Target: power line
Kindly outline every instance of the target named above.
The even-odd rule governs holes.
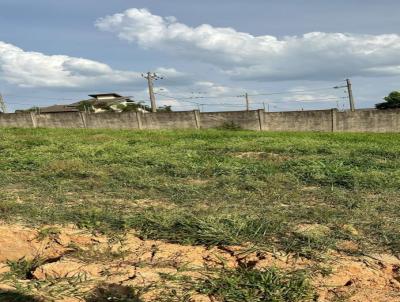
[[[248,94],[248,96],[264,96],[269,95],[288,94],[292,94],[304,92],[312,92],[316,91],[329,90],[339,88],[338,86],[334,86],[329,87],[326,87],[314,89],[309,89],[299,90],[287,91],[259,93],[253,94]],[[186,99],[201,99],[222,98],[241,98],[245,96],[245,94],[241,95],[230,95],[210,96],[185,96],[179,97],[181,100]],[[172,98],[174,98],[171,96],[167,96]],[[158,93],[156,93],[160,95],[162,94]]]
[[[269,103],[269,104],[290,103],[303,102],[307,103],[331,101],[336,100],[346,99],[348,97],[335,97],[333,98],[321,98],[313,100],[305,100],[307,99],[299,100],[286,100],[282,101],[266,102],[250,102],[250,104],[261,104],[265,103],[265,104]],[[243,105],[236,103],[198,103],[190,102],[196,105],[215,106],[228,106],[243,107]],[[173,99],[175,99],[179,101],[178,97]],[[175,106],[180,106],[178,105],[172,105]]]
[[[163,94],[162,94],[158,92],[154,94],[156,94],[159,95],[173,99],[184,102],[191,103],[196,105],[200,105],[200,103],[192,101],[188,101],[184,99],[186,98],[183,98],[179,97],[179,98]]]
[[[327,87],[323,88],[313,89],[301,90],[297,90],[281,92],[262,93],[254,94],[249,94],[249,96],[262,96],[271,95],[288,94],[292,94],[306,92],[310,92],[326,90],[335,89],[335,87]]]

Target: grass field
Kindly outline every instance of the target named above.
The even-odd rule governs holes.
[[[359,246],[357,253],[384,251],[396,254],[400,253],[400,134],[276,133],[219,130],[201,131],[145,131],[141,132],[101,130],[0,129],[0,219],[12,222],[16,221],[31,224],[74,223],[81,227],[112,234],[134,229],[144,238],[161,239],[180,244],[207,245],[232,245],[250,243],[260,248],[282,250],[317,260],[327,249],[339,249],[338,242],[349,239]],[[303,232],[304,226],[312,226],[312,232]]]

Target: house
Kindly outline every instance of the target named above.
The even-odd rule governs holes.
[[[92,98],[84,100],[68,105],[69,106],[77,108],[81,111],[85,111],[97,113],[111,111],[118,112],[122,112],[126,107],[130,105],[139,111],[148,112],[149,110],[144,105],[143,107],[137,103],[129,97],[120,95],[116,93],[104,93],[102,94],[94,94],[88,95]]]
[[[110,111],[115,112],[130,111],[149,112],[150,108],[134,101],[130,97],[121,95],[116,93],[103,93],[101,94],[94,94],[88,95],[92,98],[88,99],[79,101],[71,104],[63,105],[54,105],[46,107],[42,107],[32,108],[27,111],[36,111],[41,114],[52,113],[80,112],[91,112],[95,113],[108,112]],[[18,110],[18,112],[24,112],[27,110]]]

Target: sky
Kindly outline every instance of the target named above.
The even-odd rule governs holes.
[[[245,92],[249,95],[251,109],[264,108],[271,111],[304,110],[333,108],[348,109],[348,102],[344,80],[349,77],[353,84],[356,108],[372,107],[391,91],[400,89],[400,0],[221,0],[216,1],[166,0],[79,0],[60,1],[54,0],[0,0],[0,90],[10,113],[16,109],[70,103],[87,98],[87,94],[113,92],[131,96],[138,101],[148,102],[146,80],[140,75],[148,71],[155,72],[164,78],[155,82],[157,104],[172,105],[174,110],[202,109],[206,111],[241,110],[245,108]]]

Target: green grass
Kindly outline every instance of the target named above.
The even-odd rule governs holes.
[[[284,273],[274,268],[271,268],[263,271],[248,269],[227,270],[220,272],[218,276],[212,275],[205,279],[196,286],[198,292],[215,298],[219,301],[228,302],[286,302],[309,301],[313,301],[314,295],[305,275],[301,272]]]
[[[82,227],[104,232],[116,232],[135,229],[145,238],[163,239],[184,244],[226,245],[250,242],[258,246],[282,249],[310,257],[317,257],[324,250],[336,247],[338,240],[354,240],[364,250],[400,252],[400,134],[292,133],[275,133],[219,130],[201,131],[136,131],[45,129],[0,129],[0,219],[34,224],[75,223]],[[328,237],[312,238],[296,233],[296,227],[304,224],[321,224],[329,227],[331,232]],[[350,225],[357,230],[357,234],[347,232],[343,225]],[[148,200],[147,206],[143,206],[143,198]]]

